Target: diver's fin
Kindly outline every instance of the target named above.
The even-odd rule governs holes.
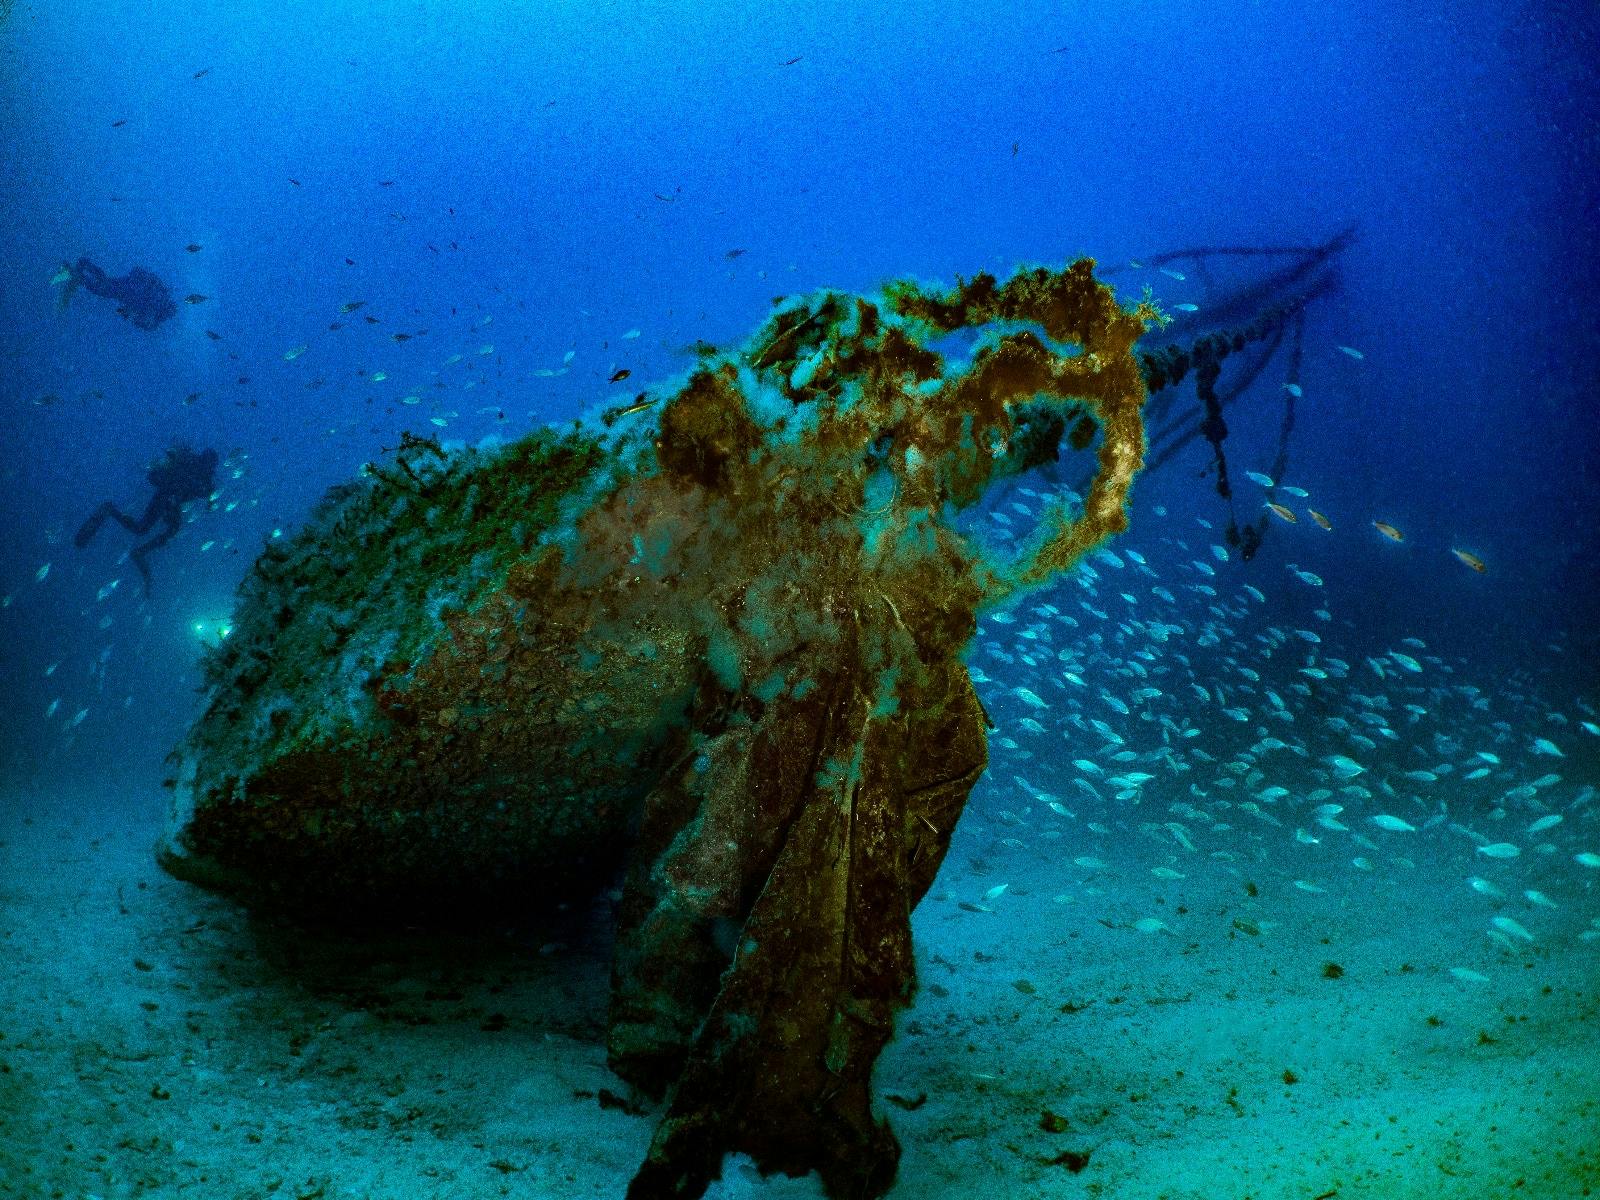
[[[76,533],[73,540],[76,548],[83,549],[93,540],[99,529],[109,514],[109,505],[103,503],[85,521]]]
[[[52,278],[51,284],[61,286],[57,299],[58,310],[65,310],[68,306],[72,296],[80,285],[80,277],[72,268],[70,264],[64,263],[61,268]]]
[[[143,586],[143,595],[149,599],[152,583],[150,571],[139,548],[135,548],[129,556],[139,572]]]
[[[82,549],[87,547],[98,531],[101,521],[100,516],[96,514],[88,519],[79,529],[75,535],[74,540],[75,548]]]

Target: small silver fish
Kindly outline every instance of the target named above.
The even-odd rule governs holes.
[[[1370,817],[1371,822],[1386,830],[1402,832],[1414,832],[1416,827],[1403,819],[1389,814],[1377,814]]]
[[[1477,847],[1477,853],[1482,854],[1487,857],[1497,859],[1507,859],[1519,856],[1521,852],[1520,847],[1512,843],[1500,842]]]
[[[1533,935],[1523,926],[1513,918],[1502,916],[1497,916],[1491,919],[1491,924],[1496,928],[1509,935],[1531,942],[1535,940]]]

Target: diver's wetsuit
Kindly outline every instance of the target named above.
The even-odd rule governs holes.
[[[156,275],[136,265],[127,275],[118,277],[110,276],[86,257],[80,257],[76,264],[69,266],[69,287],[80,286],[92,294],[118,301],[118,313],[141,329],[152,330],[177,313],[177,309],[169,289]]]
[[[184,446],[169,450],[164,459],[148,471],[147,478],[156,491],[137,520],[122,512],[110,501],[103,502],[77,531],[73,543],[80,549],[88,546],[106,519],[113,519],[135,535],[142,535],[158,524],[162,527],[155,537],[139,544],[132,550],[131,557],[141,576],[147,595],[152,582],[144,557],[168,541],[180,530],[184,505],[190,501],[208,496],[213,489],[213,474],[218,461],[217,452],[209,449],[198,454]]]

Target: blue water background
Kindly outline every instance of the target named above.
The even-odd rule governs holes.
[[[144,790],[198,708],[197,635],[226,617],[235,585],[264,541],[409,429],[469,440],[563,418],[688,369],[687,342],[740,340],[762,320],[773,296],[827,285],[863,290],[905,273],[932,280],[1091,253],[1109,267],[1183,245],[1314,242],[1358,221],[1341,292],[1313,308],[1289,475],[1336,527],[1273,527],[1257,561],[1219,568],[1295,612],[1285,562],[1320,573],[1354,644],[1391,645],[1406,634],[1473,661],[1480,681],[1529,680],[1552,697],[1594,696],[1600,646],[1596,279],[1597,23],[1592,6],[1497,3],[919,3],[915,5],[23,3],[0,28],[0,345],[6,519],[0,529],[0,784],[112,770]],[[77,553],[70,533],[101,498],[142,506],[144,466],[177,438],[232,454],[219,501],[154,558],[155,595],[143,603],[118,529]],[[138,263],[204,300],[147,334],[88,296],[56,312],[50,275],[80,253],[119,273]],[[1151,547],[1168,528],[1154,510],[1223,522],[1201,445],[1140,485],[1126,545]],[[1282,375],[1274,366],[1235,414],[1229,450],[1235,472],[1271,462]],[[1205,302],[1197,283],[1144,273],[1165,303]],[[1482,576],[1449,555],[1455,546],[1483,556]],[[1403,546],[1375,534],[1375,518],[1405,530]],[[1241,516],[1255,516],[1259,492],[1241,485]]]

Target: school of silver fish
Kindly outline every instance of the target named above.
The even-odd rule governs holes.
[[[1258,561],[1243,569],[1204,518],[1173,518],[1158,506],[1159,530],[1139,526],[1119,544],[1093,553],[1062,586],[983,617],[969,666],[992,719],[990,775],[1002,797],[993,815],[1000,843],[1013,850],[1045,848],[1091,880],[1139,870],[1174,884],[1209,859],[1277,867],[1284,885],[1312,895],[1352,892],[1365,874],[1413,871],[1422,855],[1458,868],[1464,920],[1482,919],[1485,953],[1481,961],[1440,965],[1463,985],[1489,982],[1496,950],[1513,951],[1557,937],[1600,940],[1600,811],[1591,767],[1600,755],[1600,722],[1587,698],[1557,708],[1526,678],[1473,680],[1467,659],[1448,659],[1409,634],[1388,645],[1361,645],[1368,633],[1335,618],[1323,576],[1290,562],[1272,584]],[[1000,545],[1025,536],[1046,497],[1025,486],[988,513],[986,537]],[[960,903],[964,910],[990,912],[1009,887],[1002,883]],[[1145,916],[1125,926],[1138,932],[1173,934],[1170,904],[1165,917]],[[1536,652],[1557,657],[1564,649],[1554,642]]]

